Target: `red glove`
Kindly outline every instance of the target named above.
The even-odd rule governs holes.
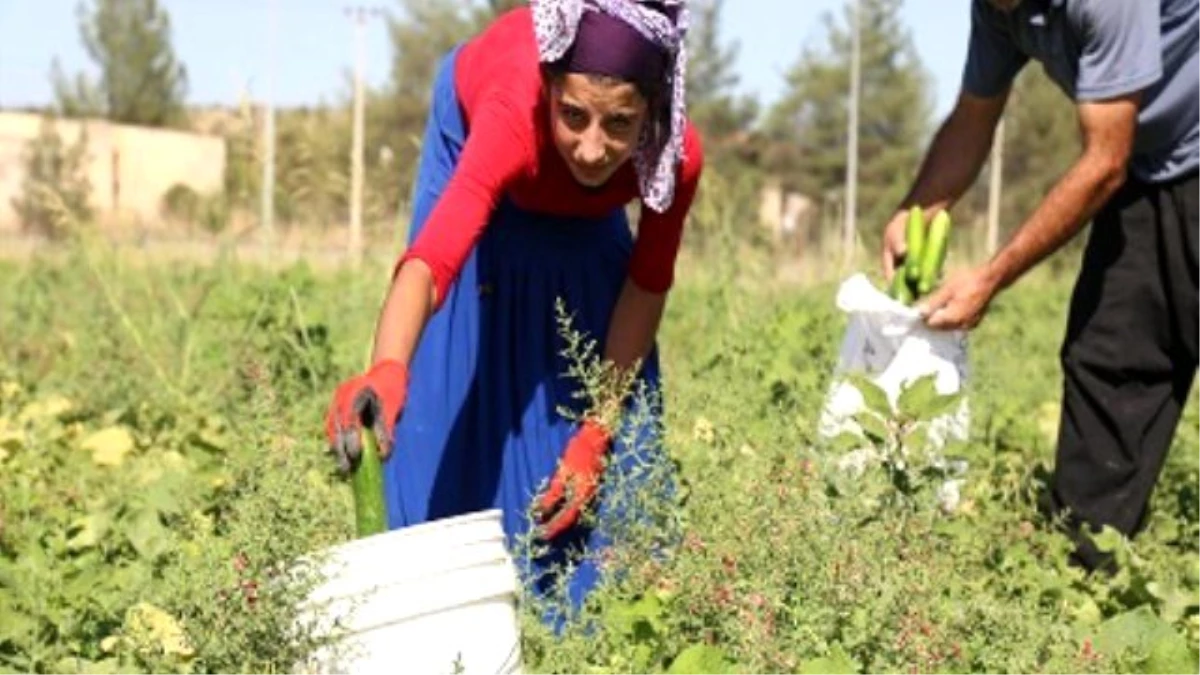
[[[405,404],[408,382],[408,369],[399,361],[386,359],[377,363],[366,373],[349,379],[337,387],[326,417],[326,433],[330,446],[330,451],[334,454],[343,473],[348,473],[357,466],[362,451],[360,433],[363,424],[373,427],[381,457],[386,458],[391,454],[394,437],[394,426]]]
[[[557,470],[552,478],[547,490],[538,503],[537,516],[543,528],[542,538],[546,540],[554,539],[575,525],[584,509],[595,496],[604,467],[604,460],[611,438],[609,432],[595,421],[588,418],[567,445]]]

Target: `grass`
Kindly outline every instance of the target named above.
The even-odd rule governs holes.
[[[1198,407],[1190,401],[1154,500],[1150,529],[1132,543],[1113,541],[1126,571],[1114,579],[1089,578],[1064,564],[1066,541],[1037,510],[1037,495],[1051,466],[1060,379],[1057,362],[1069,285],[1038,275],[1001,298],[970,342],[972,435],[958,452],[969,461],[961,508],[949,515],[921,502],[902,508],[880,507],[892,486],[880,470],[851,481],[837,469],[838,449],[814,431],[845,322],[834,307],[832,283],[798,287],[766,282],[756,258],[736,259],[682,274],[663,325],[665,465],[649,468],[678,482],[673,498],[634,495],[647,518],[622,530],[606,564],[612,580],[563,636],[551,636],[524,610],[526,668],[548,672],[877,672],[1134,672],[1197,668]],[[0,540],[0,670],[77,672],[288,670],[312,643],[293,623],[295,602],[312,578],[273,584],[288,560],[352,535],[348,487],[333,476],[320,428],[324,407],[336,381],[359,368],[387,271],[315,271],[299,264],[271,272],[219,258],[212,265],[135,265],[117,255],[84,247],[56,257],[0,265]]]

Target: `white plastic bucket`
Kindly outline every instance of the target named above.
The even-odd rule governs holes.
[[[516,608],[517,574],[506,547],[498,509],[435,521],[351,541],[328,551],[321,570],[325,581],[308,597],[307,610],[320,632],[336,639],[334,649],[315,655],[304,671],[323,673],[414,672],[429,673],[519,673],[521,668]]]

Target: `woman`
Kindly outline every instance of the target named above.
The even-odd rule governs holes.
[[[389,527],[396,528],[483,509],[500,508],[510,543],[534,529],[551,553],[532,562],[533,584],[544,593],[561,581],[552,574],[573,550],[593,552],[606,544],[581,515],[598,494],[602,511],[606,498],[599,486],[605,463],[634,461],[615,424],[625,400],[593,401],[579,425],[559,415],[559,407],[577,407],[557,331],[555,307],[560,298],[573,317],[573,328],[602,344],[603,357],[625,372],[641,363],[636,379],[653,390],[659,383],[655,338],[670,286],[684,222],[702,170],[700,139],[684,115],[685,1],[637,2],[630,0],[533,0],[531,6],[512,10],[445,57],[436,79],[417,179],[408,249],[398,262],[377,328],[371,369],[337,387],[325,424],[329,442],[345,471],[357,461],[359,421],[374,426],[383,456]],[[577,607],[598,577],[592,558],[566,578],[570,601]],[[636,197],[643,207],[635,242],[623,208]]]

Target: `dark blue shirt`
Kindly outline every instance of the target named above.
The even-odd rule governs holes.
[[[1200,0],[1026,0],[1010,13],[997,9],[985,0],[973,0],[972,29],[963,81],[964,91],[985,98],[1003,93],[1030,58],[1040,62],[1048,76],[1075,102],[1098,101],[1143,91],[1130,167],[1131,174],[1147,182],[1167,181],[1196,170],[1200,163]]]

